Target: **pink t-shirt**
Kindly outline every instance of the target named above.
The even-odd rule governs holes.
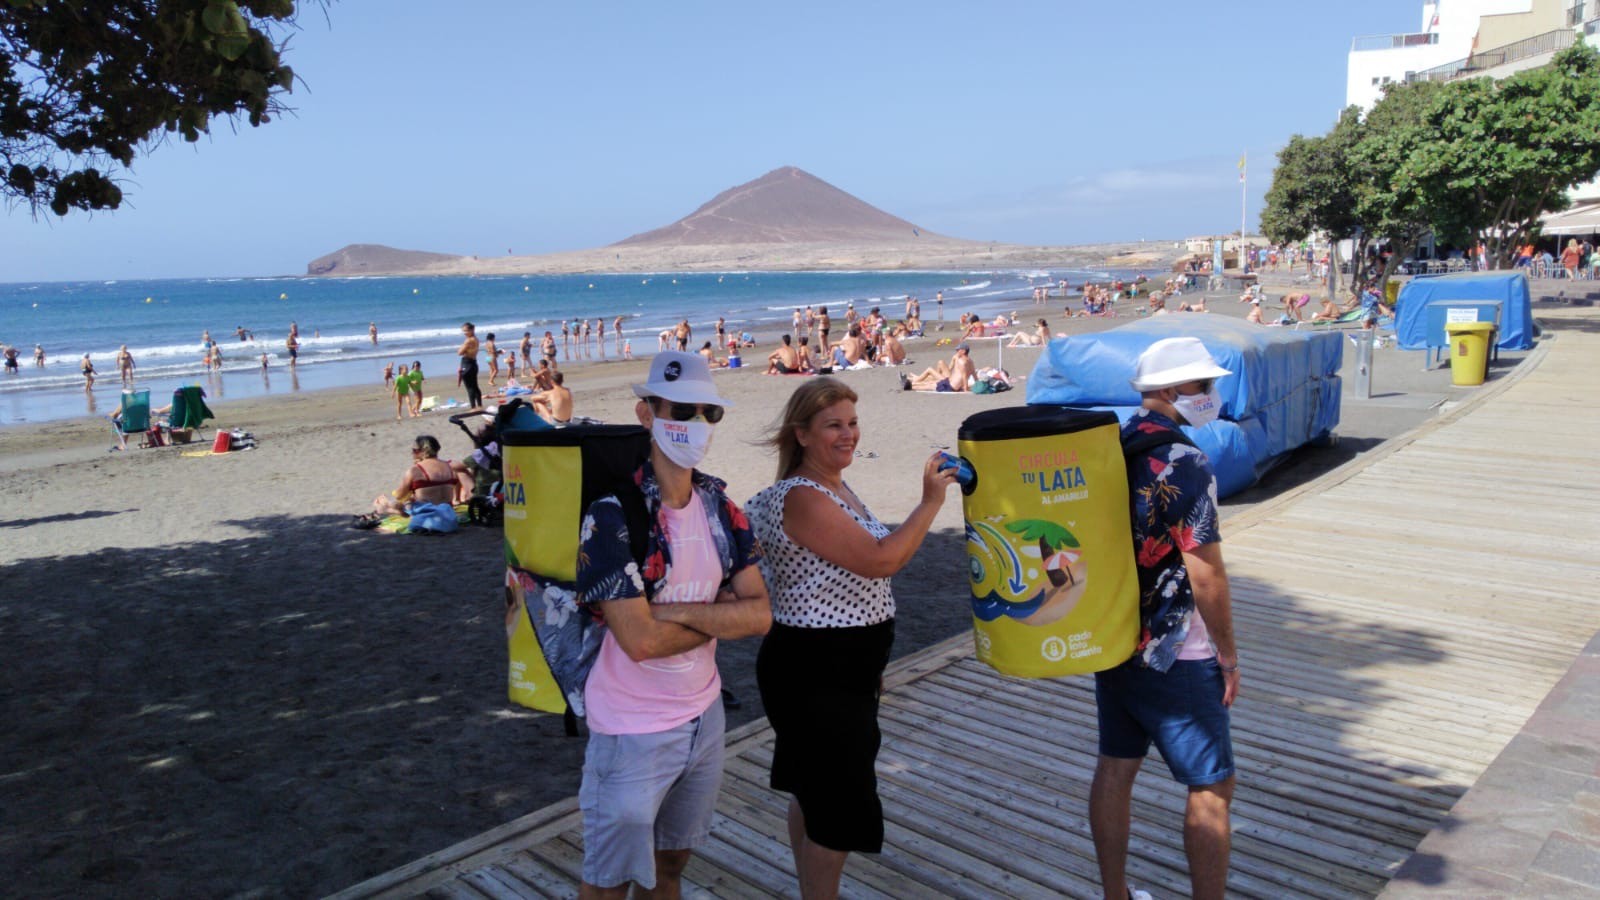
[[[1190,614],[1188,631],[1183,644],[1176,658],[1180,660],[1200,660],[1209,659],[1216,655],[1211,645],[1208,630],[1197,607]]]
[[[613,634],[608,631],[585,687],[586,719],[591,731],[607,734],[650,734],[668,730],[700,716],[720,695],[721,683],[715,660],[716,643],[714,639],[692,650],[670,657],[633,662],[617,643]],[[724,574],[698,492],[691,492],[691,500],[683,509],[660,508],[672,559],[663,585],[653,596],[653,603],[713,603]]]

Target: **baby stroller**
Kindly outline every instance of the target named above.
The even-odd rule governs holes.
[[[449,417],[449,421],[461,428],[473,443],[474,449],[463,462],[473,479],[474,489],[468,503],[468,523],[500,527],[503,523],[502,458],[500,437],[503,430],[545,430],[553,427],[520,399],[512,399],[493,413],[474,411]]]

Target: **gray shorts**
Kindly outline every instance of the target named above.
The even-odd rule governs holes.
[[[611,735],[590,732],[578,801],[584,816],[583,882],[596,887],[611,888],[632,882],[645,889],[655,889],[655,851],[691,849],[707,841],[722,776],[725,722],[720,696],[698,719],[662,733]]]

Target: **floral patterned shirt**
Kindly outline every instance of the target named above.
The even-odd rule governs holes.
[[[1171,667],[1189,632],[1191,614],[1196,604],[1182,553],[1219,540],[1216,479],[1203,452],[1186,443],[1168,443],[1154,448],[1129,461],[1132,523],[1140,594],[1141,631],[1136,655],[1143,665],[1164,672]],[[1140,410],[1121,427],[1124,446],[1140,435],[1180,429],[1174,420],[1156,411]]]

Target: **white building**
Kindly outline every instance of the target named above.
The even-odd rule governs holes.
[[[1385,83],[1423,80],[1446,80],[1484,76],[1498,78],[1546,64],[1556,53],[1580,39],[1600,46],[1600,0],[1434,0],[1423,3],[1419,31],[1406,34],[1361,36],[1354,39],[1348,56],[1346,104],[1369,109],[1378,101]],[[1570,195],[1574,201],[1583,202],[1600,199],[1600,180],[1575,188]]]
[[[1437,80],[1485,75],[1498,77],[1546,63],[1554,53],[1587,35],[1592,42],[1600,31],[1600,0],[1435,0],[1423,3],[1419,29],[1413,33],[1355,37],[1348,55],[1346,104],[1369,109],[1381,95],[1383,84],[1421,79]]]

